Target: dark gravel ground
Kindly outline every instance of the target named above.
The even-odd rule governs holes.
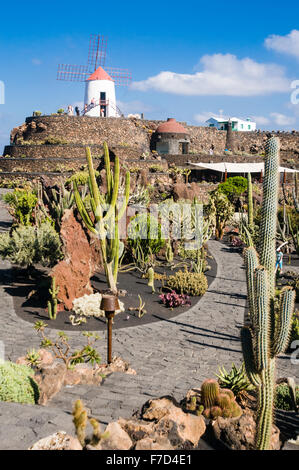
[[[125,273],[119,273],[119,289],[127,291],[127,295],[118,299],[125,304],[125,311],[115,316],[113,329],[116,329],[137,326],[158,321],[163,319],[168,320],[188,310],[189,306],[178,307],[172,310],[161,304],[159,299],[161,283],[155,280],[155,285],[156,293],[151,294],[151,288],[147,286],[147,279],[141,278],[140,273],[132,271]],[[36,280],[29,280],[27,274],[24,270],[14,269],[13,283],[5,289],[13,298],[15,311],[19,317],[28,322],[33,323],[40,320],[47,322],[51,328],[60,330],[73,331],[100,331],[106,329],[106,322],[105,318],[97,318],[93,317],[87,318],[87,322],[77,326],[73,326],[68,318],[72,312],[63,311],[58,313],[56,320],[50,320],[46,310],[46,289],[45,296],[41,299],[33,295],[28,299],[29,293],[37,289],[37,284]],[[92,284],[95,290],[99,292],[107,290],[104,274],[97,274],[92,279]],[[216,275],[217,267],[215,260],[211,257],[208,262],[211,269],[205,273],[209,284],[210,285]],[[137,313],[127,310],[131,307],[138,307],[139,303],[138,293],[145,304],[145,308],[147,312],[142,318],[138,318]],[[167,266],[161,266],[155,270],[160,273],[175,274]],[[190,297],[191,307],[195,305],[198,301],[200,297]],[[40,282],[43,278],[43,272],[36,274]]]

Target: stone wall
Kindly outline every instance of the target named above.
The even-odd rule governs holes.
[[[3,153],[6,157],[0,157],[0,171],[5,172],[13,172],[18,170],[44,173],[65,167],[65,171],[80,169],[85,161],[85,145],[91,146],[92,154],[100,157],[102,153],[102,146],[105,141],[108,143],[112,158],[116,153],[122,162],[126,161],[128,165],[146,167],[155,162],[157,155],[151,153],[155,139],[154,134],[157,127],[163,121],[146,120],[123,118],[105,118],[77,116],[56,115],[50,116],[28,117],[23,125],[11,130],[11,145],[6,146]],[[182,123],[190,134],[189,155],[162,155],[166,165],[171,163],[180,166],[186,166],[188,161],[216,162],[220,161],[245,162],[251,162],[260,161],[268,134],[264,132],[234,132],[235,150],[235,155],[225,155],[226,131],[219,131],[214,128],[191,126]],[[299,167],[299,132],[285,133],[280,132],[275,134],[280,137],[281,145],[281,161],[282,165]],[[214,156],[209,156],[209,150],[214,145]],[[148,156],[146,161],[140,159],[145,152]],[[52,140],[52,145],[46,144],[48,139]]]
[[[110,147],[125,146],[135,148],[140,152],[149,151],[153,134],[161,121],[120,118],[108,118],[64,116],[51,116],[29,117],[23,125],[14,129],[11,134],[11,143],[15,143],[19,137],[32,141],[39,141],[52,136],[63,139],[69,143],[85,145],[102,145],[106,140]],[[216,153],[223,153],[225,147],[226,131],[219,131],[215,128],[195,126],[188,126],[182,123],[190,134],[190,153],[207,153],[213,143]],[[233,132],[236,150],[240,152],[253,153],[259,153],[263,151],[265,142],[267,138],[267,132]],[[279,132],[275,134],[280,137],[282,151],[299,156],[299,132],[291,133]]]
[[[163,155],[163,158],[167,161],[169,165],[173,164],[177,166],[188,166],[188,162],[196,163],[200,162],[207,163],[217,163],[225,161],[229,161],[233,163],[248,163],[248,162],[252,163],[261,162],[263,157],[254,155],[243,156],[245,155],[226,155],[194,154],[188,154],[184,155],[180,154],[178,155]]]
[[[85,145],[76,144],[60,145],[36,145],[9,145],[4,148],[4,155],[19,158],[34,158],[38,159],[47,158],[85,158]],[[111,146],[109,150],[112,155],[118,155],[121,160],[137,160],[140,156],[140,152],[135,147],[123,146]],[[91,152],[94,157],[101,157],[103,154],[103,149],[102,145],[89,145]]]

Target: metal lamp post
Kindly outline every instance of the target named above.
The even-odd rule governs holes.
[[[102,297],[100,309],[105,311],[105,316],[107,319],[107,362],[109,365],[112,361],[112,328],[113,320],[115,313],[115,311],[119,309],[119,305],[118,298],[113,295],[103,295]]]

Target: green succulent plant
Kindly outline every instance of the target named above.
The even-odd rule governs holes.
[[[166,281],[166,285],[180,294],[184,294],[192,296],[202,296],[206,291],[208,287],[207,277],[202,273],[197,273],[180,270],[174,274],[168,277]]]
[[[27,366],[6,361],[0,365],[0,401],[36,404],[39,398],[39,387],[33,378],[34,374],[33,370]]]
[[[232,390],[235,396],[238,396],[241,392],[253,390],[255,387],[251,383],[248,378],[246,374],[245,368],[245,364],[243,362],[239,369],[232,363],[232,368],[229,373],[224,367],[219,367],[219,374],[214,374],[218,377],[218,381],[221,388],[226,388]]]

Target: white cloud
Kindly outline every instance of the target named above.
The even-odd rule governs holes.
[[[289,91],[290,81],[286,76],[283,68],[274,64],[265,64],[256,62],[250,58],[238,59],[235,55],[229,54],[214,54],[201,57],[200,64],[203,70],[194,74],[181,74],[169,71],[162,71],[157,75],[138,82],[133,82],[131,86],[134,90],[146,91],[150,89],[174,94],[194,96],[213,95],[240,96],[256,96]]]
[[[294,56],[299,60],[299,30],[294,29],[287,35],[283,36],[275,35],[271,35],[265,40],[265,44],[268,49],[272,49],[278,52],[283,53]]]
[[[252,116],[253,121],[254,121],[259,125],[263,126],[269,124],[271,122],[270,119],[264,116]]]
[[[271,113],[270,115],[275,123],[280,126],[288,126],[295,123],[296,119],[293,117],[287,116],[283,114],[274,112],[275,113]]]
[[[218,118],[222,118],[224,119],[228,118],[228,116],[224,116],[222,112],[220,113],[221,110],[219,110],[218,113],[210,112],[206,112],[204,111],[194,116],[195,121],[199,123],[204,123],[209,119],[212,117]]]
[[[137,113],[141,113],[150,112],[154,110],[151,106],[147,105],[141,101],[136,100],[134,101],[126,102],[118,100],[117,101],[117,105],[124,114]]]

